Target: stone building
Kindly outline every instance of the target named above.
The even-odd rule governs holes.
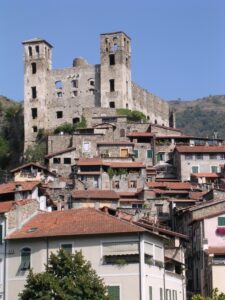
[[[24,48],[24,104],[25,144],[25,149],[34,142],[40,129],[50,132],[60,125],[66,122],[75,124],[79,122],[85,108],[99,108],[99,115],[102,114],[101,110],[108,109],[127,108],[141,111],[146,115],[149,122],[167,126],[169,125],[169,104],[140,87],[131,80],[131,39],[123,32],[113,32],[111,33],[105,33],[100,35],[100,64],[91,65],[84,58],[77,58],[73,60],[72,67],[61,69],[52,69],[52,45],[43,39],[36,38],[23,42]]]

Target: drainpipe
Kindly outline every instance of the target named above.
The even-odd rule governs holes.
[[[48,269],[48,265],[49,251],[49,240],[47,236],[46,241],[46,261],[47,271]]]
[[[141,233],[139,233],[139,260],[140,258],[139,265],[139,273],[140,291],[140,300],[145,300],[145,274],[144,267],[145,269],[144,254],[144,243],[143,234]]]
[[[3,271],[4,275],[3,282],[3,300],[7,299],[6,298],[6,258],[7,244],[7,240],[4,240],[4,252],[3,261],[4,259],[3,266]],[[4,215],[4,237],[6,237],[6,228],[7,224],[6,223],[6,219]]]
[[[166,287],[165,272],[165,243],[163,246],[163,256],[164,260],[163,275],[163,289],[164,299],[168,299],[166,297]]]

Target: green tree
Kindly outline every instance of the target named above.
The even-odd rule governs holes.
[[[73,300],[109,300],[107,293],[107,289],[102,280],[92,268],[90,263],[85,260],[81,252],[76,252],[75,254],[71,254],[61,249],[57,254],[51,254],[45,272],[34,274],[32,270],[29,273],[25,287],[25,289],[20,293],[19,298],[21,300]]]
[[[75,129],[73,124],[66,122],[56,128],[54,131],[55,134],[60,134],[58,133],[62,132],[66,133],[71,134],[73,133]]]
[[[47,145],[45,141],[41,141],[43,142],[37,143],[33,146],[29,146],[25,152],[24,157],[25,162],[38,162],[43,164],[44,162],[44,158],[47,153]]]
[[[213,289],[211,295],[208,297],[201,296],[200,294],[194,295],[192,298],[192,300],[225,300],[225,295],[224,293],[220,293],[219,294],[218,289]]]

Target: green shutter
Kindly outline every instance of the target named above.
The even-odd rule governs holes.
[[[138,150],[134,150],[134,157],[137,158],[138,158]]]
[[[152,300],[152,288],[153,287],[149,286],[149,300]]]
[[[163,300],[163,290],[164,289],[160,288],[160,300]]]
[[[198,173],[198,166],[192,166],[192,173]]]
[[[161,161],[161,153],[157,153],[157,161]]]
[[[110,298],[110,300],[120,300],[120,287],[118,286],[108,286],[108,294]]]
[[[153,150],[149,149],[147,151],[147,158],[152,158],[152,151]]]
[[[211,166],[211,172],[213,173],[217,173],[218,171],[218,167],[216,166]]]
[[[218,217],[218,226],[225,226],[225,217]]]

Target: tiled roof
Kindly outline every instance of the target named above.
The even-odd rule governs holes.
[[[165,188],[173,190],[188,189],[189,191],[192,187],[192,185],[190,183],[186,182],[148,182],[147,184],[149,188]]]
[[[98,166],[99,164],[99,166],[104,164],[102,160],[103,159],[97,158],[88,158],[86,159],[79,159],[77,162],[77,166],[88,166],[92,165],[96,166],[96,165]]]
[[[12,209],[14,202],[15,201],[7,201],[3,202],[0,202],[0,213],[4,213],[10,211]]]
[[[225,146],[176,146],[175,150],[180,153],[225,153]]]
[[[106,141],[104,142],[98,142],[97,145],[128,145],[133,146],[134,144],[134,143],[127,141],[119,142],[121,141],[115,141],[111,142],[113,141],[107,141],[109,142]]]
[[[33,190],[36,186],[40,184],[40,182],[32,181],[26,181],[24,182],[11,182],[0,184],[0,194],[3,194],[12,193],[16,191],[16,186],[21,186],[20,192],[21,191],[29,191]]]
[[[46,212],[40,213],[34,217],[29,221],[20,229],[16,231],[9,235],[6,239],[38,238],[46,237],[87,235],[110,234],[115,234],[142,232],[147,230],[140,227],[130,223],[117,219],[117,218],[91,208],[85,208],[81,209],[73,209],[62,211],[50,212]]]
[[[225,254],[225,247],[209,247],[207,252],[209,253],[207,254]]]
[[[118,195],[122,197],[125,196],[125,197],[130,196],[134,196],[142,192],[144,190],[140,189],[139,189],[135,192],[127,192],[125,191],[117,192]]]
[[[31,162],[20,166],[16,168],[11,170],[10,172],[13,173],[20,170],[30,166],[34,166],[41,169],[48,171],[48,170],[47,168],[43,166],[38,163]]]
[[[174,135],[170,134],[166,135],[167,134],[160,134],[160,133],[156,135],[156,139],[165,138],[165,139],[167,138],[182,139],[189,139],[193,138],[193,136],[185,135]]]
[[[153,189],[153,191],[157,194],[188,194],[189,192],[190,191],[184,190],[173,190]]]
[[[218,178],[219,177],[218,174],[214,173],[192,173],[191,176],[196,177],[203,177],[214,178]]]
[[[79,172],[78,171],[77,176],[80,175],[84,175],[89,176],[87,175],[91,176],[96,175],[100,175],[101,173],[102,172],[95,171],[91,172],[93,171],[88,172],[90,171],[81,171],[83,172]]]
[[[122,202],[129,203],[127,202],[132,203],[144,203],[144,200],[135,198],[121,198],[119,202],[120,202],[124,203]]]
[[[72,197],[76,199],[84,198],[95,199],[119,199],[119,197],[117,193],[115,191],[111,190],[73,190],[72,193]]]
[[[179,129],[175,128],[161,125],[155,124],[152,123],[150,126],[152,130],[152,126],[153,128],[156,127],[160,128],[169,129],[171,131],[183,132]]]
[[[151,132],[131,132],[126,135],[129,137],[153,137],[155,134]]]
[[[63,150],[57,152],[51,153],[45,156],[45,158],[51,158],[57,155],[60,155],[65,153],[70,152],[77,149],[75,148],[77,147],[69,147],[71,148],[67,148]]]
[[[139,162],[108,162],[107,164],[112,168],[145,168],[145,165]]]
[[[194,200],[201,200],[202,199],[204,195],[208,193],[208,191],[206,192],[190,192],[190,198]]]

